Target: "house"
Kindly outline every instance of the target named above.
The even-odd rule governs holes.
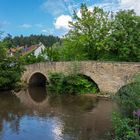
[[[23,47],[17,47],[15,48],[10,48],[8,51],[9,56],[13,56],[18,52],[23,49],[21,48]]]
[[[13,56],[17,53],[21,55],[21,56],[25,56],[31,53],[32,53],[37,57],[41,54],[42,54],[45,49],[45,47],[41,42],[38,44],[29,46],[29,48],[27,45],[23,46],[19,46],[21,47],[17,46],[16,48],[10,48],[9,51],[9,55],[12,56]],[[44,56],[46,60],[48,60],[48,56],[46,55]]]

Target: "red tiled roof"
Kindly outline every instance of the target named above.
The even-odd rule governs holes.
[[[9,52],[16,53],[18,51],[22,50],[22,47],[19,47],[15,48],[11,48],[10,47]]]
[[[39,45],[32,45],[29,47],[23,49],[26,49],[22,52],[22,56],[26,55],[30,53],[39,47]]]
[[[28,54],[32,52],[40,46],[41,45],[36,44],[38,45],[31,45],[30,47],[24,46],[22,46],[14,48],[11,48],[7,51],[13,53],[19,52],[22,56],[23,56]]]

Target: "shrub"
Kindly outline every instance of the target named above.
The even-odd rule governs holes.
[[[114,140],[140,140],[140,119],[138,115],[136,116],[137,113],[136,113],[139,108],[140,110],[140,74],[138,74],[134,76],[132,80],[132,83],[125,86],[120,89],[115,98],[116,103],[117,103],[119,108],[119,112],[114,114],[112,118],[114,133]],[[135,111],[135,115],[134,113]]]
[[[24,69],[21,63],[14,57],[8,57],[6,58],[0,62],[0,90],[3,90],[12,89],[18,86],[19,86],[20,78],[21,80],[21,75],[24,70]]]
[[[75,75],[71,74],[72,75],[65,75],[61,73],[50,73],[49,76],[49,85],[47,86],[49,91],[52,92],[53,92],[57,94],[73,94],[80,93],[78,94],[91,93],[96,93],[98,90],[97,86],[92,80],[92,82],[88,80],[88,79],[83,76],[79,75]]]
[[[50,93],[61,94],[62,92],[62,87],[63,89],[62,81],[63,83],[64,74],[60,73],[50,73],[49,76],[49,84],[47,86],[48,91],[52,92]]]
[[[139,140],[140,137],[135,133],[134,129],[133,120],[132,120],[129,118],[121,116],[119,113],[114,113],[112,119],[114,131],[115,135],[114,140]]]
[[[116,95],[115,100],[119,106],[121,113],[125,115],[126,116],[132,117],[132,115],[133,111],[138,109],[139,107],[140,109],[140,73],[137,74],[132,78],[131,83],[121,88]]]
[[[115,98],[117,103],[119,106],[121,112],[125,115],[132,117],[132,115],[133,111],[139,108],[140,106],[140,84],[138,83],[133,83],[131,84],[130,84],[121,88],[117,94],[116,98]]]

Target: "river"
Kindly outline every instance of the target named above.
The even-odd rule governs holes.
[[[23,90],[17,93],[3,92],[0,93],[0,140],[109,140],[108,132],[111,130],[111,114],[113,109],[113,105],[112,101],[103,99],[99,99],[91,97],[81,96],[47,96],[47,91],[43,88],[39,88],[36,87]]]

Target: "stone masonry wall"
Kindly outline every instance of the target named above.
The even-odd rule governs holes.
[[[131,77],[135,74],[135,73],[140,72],[140,63],[136,63],[118,62],[105,62],[87,61],[83,61],[79,62],[48,62],[35,64],[26,66],[26,70],[23,75],[22,78],[22,80],[23,82],[28,84],[30,78],[34,73],[39,72],[43,74],[48,78],[48,73],[51,72],[65,72],[63,73],[77,72],[75,69],[78,67],[78,72],[87,76],[88,76],[94,81],[95,81],[99,88],[101,92],[110,93],[115,93],[123,86],[130,82]]]

